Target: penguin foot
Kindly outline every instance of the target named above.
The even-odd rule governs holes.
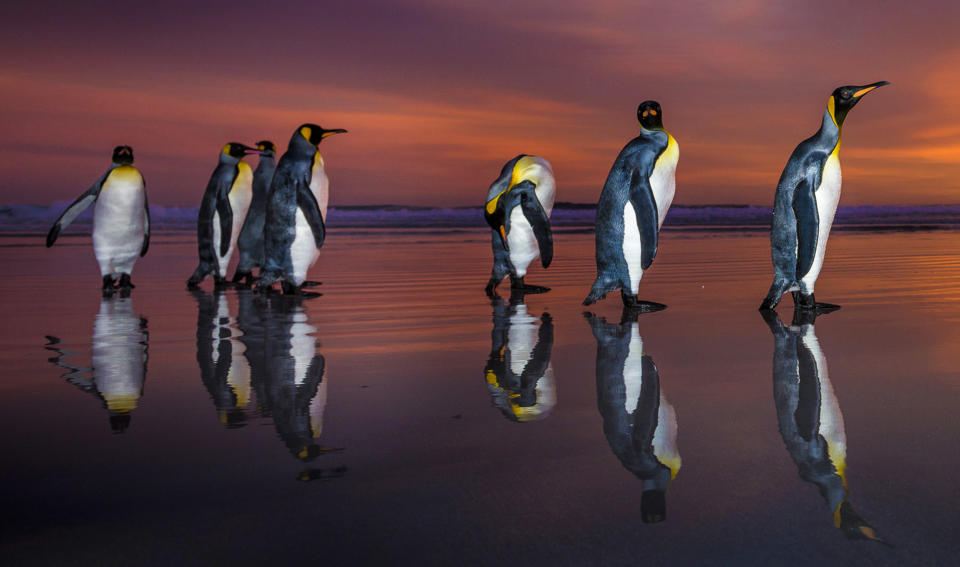
[[[500,281],[493,277],[491,277],[484,289],[485,292],[488,298],[493,299],[496,297],[498,297],[496,293],[496,289]]]
[[[303,291],[302,286],[298,286],[286,281],[282,281],[281,284],[282,294],[287,295],[296,296],[306,298],[313,298],[322,296],[324,294],[316,292]]]
[[[640,300],[634,295],[622,293],[622,297],[624,309],[639,313],[647,313],[659,311],[666,309],[667,305],[659,303]]]
[[[137,287],[132,283],[130,274],[122,273],[119,279],[117,286],[119,288],[129,290]]]
[[[544,293],[550,290],[550,288],[544,286],[530,285],[526,284],[523,277],[516,277],[511,275],[511,291],[521,291],[524,293]]]
[[[186,285],[187,289],[192,291],[194,290],[198,290],[199,286],[200,280],[196,280],[192,278],[191,278],[187,280]]]
[[[111,275],[105,275],[102,279],[102,291],[105,296],[112,294],[115,289],[115,285],[116,281]]]
[[[322,285],[322,282],[319,281],[307,280],[300,285],[301,288],[314,287],[316,287]]]
[[[241,287],[249,288],[255,280],[251,271],[243,271],[237,270],[234,275],[231,281],[232,284],[237,287]]]

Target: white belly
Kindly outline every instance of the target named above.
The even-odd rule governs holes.
[[[529,314],[525,304],[518,304],[515,313],[510,316],[510,324],[507,344],[510,351],[510,363],[512,373],[518,376],[522,374],[524,369],[530,360],[538,341],[538,331],[536,323],[538,319]]]
[[[623,378],[625,394],[624,408],[627,413],[632,415],[637,410],[643,380],[642,369],[642,358],[644,354],[642,338],[639,333],[638,323],[632,323],[628,352],[624,362],[623,371]]]
[[[220,256],[220,220],[219,213],[214,212],[214,246],[216,251],[218,263],[218,270],[220,277],[226,277],[229,262],[234,250],[252,199],[252,177],[249,166],[245,167],[238,167],[238,176],[228,195],[228,200],[230,204],[232,213],[232,222],[231,235],[228,249],[225,255]]]
[[[812,325],[805,325],[801,339],[805,347],[809,349],[814,358],[819,379],[820,405],[820,414],[819,433],[827,443],[829,456],[839,475],[844,476],[846,452],[846,441],[843,417],[829,376],[827,364]]]
[[[623,255],[627,265],[630,284],[630,293],[635,296],[638,293],[639,283],[643,273],[642,264],[642,244],[634,207],[628,200],[623,210],[624,230],[622,248]]]
[[[818,239],[814,259],[808,272],[801,279],[808,292],[813,293],[816,280],[822,268],[828,238],[839,200],[841,191],[841,171],[838,157],[834,154],[828,158],[823,171],[820,185],[815,194],[819,219]]]
[[[668,141],[668,146],[660,156],[649,179],[650,186],[658,209],[658,230],[662,225],[670,207],[675,194],[675,175],[679,154],[678,145],[671,135]]]
[[[145,224],[144,201],[144,188],[139,173],[126,175],[113,173],[103,185],[95,207],[93,238],[94,251],[103,276],[123,273],[130,274],[142,248]]]
[[[140,318],[133,313],[131,300],[128,298],[102,299],[99,312],[95,318],[92,342],[92,357],[93,375],[96,386],[110,411],[122,413],[131,411],[135,408],[142,392],[144,380],[144,365],[146,354],[143,332],[140,326]]]
[[[319,250],[316,246],[313,233],[302,211],[298,206],[295,216],[295,237],[290,250],[294,284],[300,286],[306,279],[307,270],[316,262],[319,255]]]
[[[515,206],[510,214],[510,231],[507,238],[510,260],[514,267],[519,278],[524,276],[530,263],[539,256],[539,248],[532,228],[523,213],[520,206]]]

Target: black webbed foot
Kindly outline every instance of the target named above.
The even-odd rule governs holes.
[[[305,280],[300,286],[301,288],[316,287],[322,285],[322,282],[318,281],[309,280]]]
[[[306,298],[313,298],[322,296],[322,293],[316,292],[304,291],[301,286],[298,286],[286,281],[281,281],[281,290],[284,295],[295,296]]]
[[[511,275],[511,292],[520,291],[526,294],[531,294],[544,293],[550,290],[550,287],[525,284],[523,277],[516,277]]]
[[[130,290],[136,287],[132,282],[130,274],[122,273],[117,284],[118,288]]]
[[[636,296],[621,292],[624,308],[624,310],[629,310],[638,313],[647,313],[659,311],[666,309],[668,305],[654,302],[639,300]]]
[[[105,275],[102,279],[102,293],[106,298],[114,293],[115,289],[116,280],[110,275]]]

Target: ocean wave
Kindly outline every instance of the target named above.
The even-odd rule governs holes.
[[[486,226],[482,207],[458,207],[442,208],[388,205],[384,206],[355,206],[333,207],[328,211],[327,226],[334,228],[482,228]],[[839,206],[835,220],[835,225],[859,227],[879,226],[897,227],[935,226],[945,228],[960,227],[960,205],[898,206],[867,206]],[[712,205],[694,206],[674,205],[663,224],[667,227],[764,227],[770,224],[772,209],[768,207],[745,205]],[[0,205],[0,232],[45,232],[71,202],[65,201],[47,205]],[[152,225],[157,230],[194,230],[199,207],[171,207],[150,205]],[[557,203],[550,218],[554,227],[593,227],[596,209],[593,205]],[[68,231],[90,230],[93,217],[92,206],[76,219]]]

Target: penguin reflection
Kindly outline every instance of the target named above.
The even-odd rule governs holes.
[[[59,354],[50,361],[71,371],[63,375],[69,382],[101,399],[109,414],[110,427],[114,433],[122,433],[130,426],[131,414],[142,395],[148,360],[148,343],[147,320],[134,314],[131,298],[109,296],[101,299],[100,307],[94,321],[91,356],[92,368],[73,366],[66,361],[74,354],[57,347],[61,339],[49,337],[50,342],[47,348]]]
[[[641,515],[643,523],[654,523],[666,520],[666,505],[665,494],[670,483],[680,469],[681,459],[677,449],[677,420],[674,408],[667,401],[661,392],[658,371],[651,357],[645,353],[637,322],[626,320],[618,325],[608,324],[605,319],[589,313],[585,315],[597,341],[596,378],[597,382],[598,407],[602,417],[604,433],[612,450],[626,469],[642,480]]]
[[[841,529],[848,538],[881,540],[870,525],[855,512],[847,500],[848,490],[845,474],[846,462],[846,440],[842,414],[828,374],[827,363],[814,330],[815,311],[796,310],[791,326],[784,326],[774,310],[764,310],[762,314],[775,339],[773,367],[774,394],[779,428],[787,449],[797,466],[801,479],[816,485],[833,513],[835,526]]]
[[[220,421],[229,428],[242,427],[245,423],[247,417],[244,410],[250,400],[250,367],[243,355],[244,347],[238,340],[235,323],[230,313],[226,295],[219,291],[210,294],[197,290],[193,292],[198,306],[198,314],[196,340],[198,365],[201,371],[201,378],[215,405]]]
[[[238,293],[239,305],[237,324],[242,334],[239,339],[246,347],[245,356],[249,364],[253,386],[256,392],[261,414],[272,419],[278,435],[293,455],[303,462],[308,462],[320,455],[337,449],[321,447],[315,441],[322,433],[323,417],[326,401],[325,361],[323,356],[316,352],[316,327],[309,324],[300,296],[285,296],[277,294],[255,295],[247,290]],[[308,470],[299,475],[302,480],[329,477],[324,471]]]
[[[536,326],[538,319],[528,313],[521,294],[513,296],[509,304],[496,296],[492,301],[494,326],[491,334],[492,340],[491,352],[484,373],[493,404],[511,421],[528,422],[545,418],[556,404],[556,393],[552,366],[550,361],[553,343],[553,326],[550,314],[545,311],[539,319],[541,324]]]

